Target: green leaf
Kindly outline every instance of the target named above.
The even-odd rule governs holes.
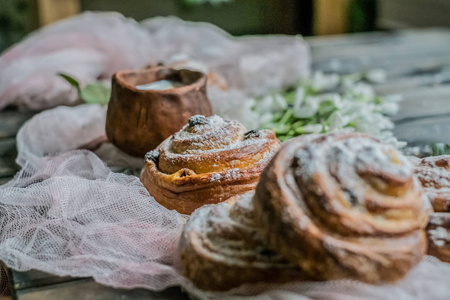
[[[431,145],[432,151],[432,156],[446,155],[450,155],[450,146],[446,144],[440,143],[435,143]]]
[[[285,99],[286,103],[290,104],[294,104],[296,93],[296,91],[295,90],[290,92],[284,93],[282,95]]]
[[[324,118],[329,118],[329,117],[333,112],[337,110],[337,108],[332,100],[325,100],[320,103],[318,110],[319,115]]]
[[[283,116],[282,117],[279,122],[280,124],[284,124],[288,123],[289,119],[293,116],[293,109],[291,108],[287,108]]]
[[[83,100],[87,103],[89,103],[105,105],[109,102],[110,97],[111,89],[99,83],[100,84],[89,84],[80,90],[80,95]]]
[[[76,88],[79,93],[80,93],[80,86],[78,81],[72,77],[66,74],[62,73],[58,73],[58,75],[64,79],[71,85]]]

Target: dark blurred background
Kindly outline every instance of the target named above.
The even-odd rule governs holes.
[[[164,16],[173,15],[178,16],[186,20],[211,22],[235,35],[280,33],[284,34],[323,35],[424,26],[450,26],[450,1],[446,0],[150,0],[0,0],[0,51],[19,40],[25,35],[33,30],[50,23],[73,15],[85,10],[102,11],[118,11],[129,17],[140,20],[156,16]]]

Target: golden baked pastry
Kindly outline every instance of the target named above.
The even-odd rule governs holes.
[[[441,156],[428,157],[421,159],[414,157],[409,158],[415,167],[415,172],[425,190],[426,193],[433,207],[435,212],[450,212],[450,155],[443,155]]]
[[[420,261],[426,251],[427,242],[424,229],[427,223],[430,210],[429,203],[423,196],[420,184],[413,174],[413,166],[396,150],[365,135],[354,133],[342,132],[325,135],[316,135],[296,138],[286,142],[263,172],[254,197],[255,221],[262,229],[268,241],[268,245],[315,278],[325,280],[349,278],[371,283],[383,281],[390,282],[398,280]]]
[[[445,262],[450,262],[450,213],[433,213],[430,218],[427,228],[427,233],[429,245],[428,248],[428,254],[436,257]]]
[[[246,283],[257,283],[261,282],[276,283],[305,279],[304,275],[299,268],[290,264],[282,257],[267,247],[260,232],[253,223],[252,191],[239,197],[234,205],[226,203],[204,206],[193,213],[185,227],[180,242],[180,251],[183,273],[198,287],[205,290],[225,291]]]
[[[420,181],[435,212],[431,216],[427,227],[428,247],[428,254],[436,257],[445,262],[450,262],[450,173],[450,155],[428,157],[420,159],[415,157],[409,157],[415,168],[415,172],[417,177]]]
[[[224,120],[218,116],[206,117],[198,115],[189,119],[188,124],[180,131],[171,136],[158,146],[156,150],[150,151],[146,156],[146,165],[141,175],[141,180],[151,195],[161,204],[169,209],[174,209],[183,214],[190,214],[196,209],[206,204],[212,204],[222,202],[236,195],[242,194],[255,188],[261,172],[281,145],[274,132],[269,130],[247,130],[242,124],[234,120],[230,121]]]

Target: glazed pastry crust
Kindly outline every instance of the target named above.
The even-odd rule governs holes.
[[[427,227],[428,247],[428,254],[436,257],[445,262],[450,262],[450,173],[450,155],[437,156],[429,157],[420,159],[415,157],[409,157],[415,168],[415,172],[422,185],[435,212],[431,216]]]
[[[271,158],[280,147],[280,143],[273,132],[269,130],[252,131],[248,132],[243,125],[236,121],[225,121],[217,116],[207,118],[197,116],[179,132],[168,138],[157,149],[158,159],[146,159],[146,165],[141,175],[141,180],[151,195],[161,204],[169,209],[174,209],[183,214],[190,214],[196,209],[206,204],[213,204],[225,201],[232,197],[254,189],[259,179],[260,174]]]
[[[243,195],[234,205],[223,203],[203,207],[194,212],[184,230],[180,244],[181,260],[184,274],[198,287],[205,290],[226,291],[246,283],[280,283],[295,280],[305,279],[305,275],[296,267],[290,264],[278,254],[268,249],[259,230],[254,226],[252,202],[251,203],[252,192]]]
[[[420,184],[413,175],[413,167],[399,152],[364,135],[353,133],[336,133],[327,135],[315,135],[296,138],[285,143],[262,174],[254,196],[255,221],[262,229],[271,247],[314,278],[326,280],[349,278],[371,283],[396,281],[404,276],[408,270],[418,263],[426,251],[427,244],[424,229],[427,223],[430,207],[423,195]]]
[[[428,157],[421,159],[414,157],[409,157],[415,168],[415,172],[423,187],[432,205],[435,212],[450,212],[450,155],[438,156]]]
[[[430,218],[427,228],[427,235],[429,243],[428,254],[436,257],[445,262],[450,262],[450,214],[446,213],[433,213]]]

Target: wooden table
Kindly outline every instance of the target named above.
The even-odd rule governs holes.
[[[346,73],[364,71],[376,68],[381,68],[387,71],[387,81],[374,86],[379,95],[399,93],[405,97],[400,112],[394,119],[396,126],[395,133],[398,138],[413,144],[427,144],[435,142],[450,143],[450,31],[442,29],[427,29],[350,35],[331,37],[319,37],[307,38],[312,47],[313,69],[328,72]],[[133,290],[119,290],[97,284],[91,278],[81,278],[59,277],[37,271],[22,272],[10,271],[13,298],[23,300],[64,299],[68,300],[90,299],[94,300],[107,299],[187,299],[187,295],[182,292],[180,288],[171,288],[162,292],[153,292],[139,289]],[[11,108],[0,113],[0,184],[10,180],[19,169],[14,162],[16,154],[15,135],[22,124],[34,114],[32,113],[19,113]]]

